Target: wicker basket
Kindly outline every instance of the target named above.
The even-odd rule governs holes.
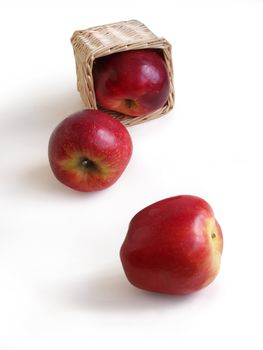
[[[142,117],[131,117],[111,111],[107,111],[119,119],[124,125],[129,126],[133,125],[162,116],[172,109],[174,102],[173,71],[171,49],[171,45],[163,38],[159,38],[155,35],[143,24],[136,20],[130,20],[91,28],[74,32],[71,41],[73,46],[76,63],[77,81],[78,90],[85,105],[89,108],[97,109],[96,99],[94,90],[94,86],[92,73],[94,60],[97,58],[122,51],[149,48],[162,50],[165,61],[168,69],[170,81],[170,93],[167,103],[160,109],[152,113]]]

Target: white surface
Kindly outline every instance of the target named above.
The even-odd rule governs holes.
[[[0,350],[117,349],[240,349],[262,349],[262,225],[263,167],[262,163],[263,71],[263,1],[257,1],[187,1],[175,2],[173,9],[165,10],[172,2],[163,0],[159,3],[133,0],[133,4],[117,1],[61,1],[33,2],[17,1],[1,2],[0,13],[1,58],[0,73],[1,216],[0,225]],[[131,18],[140,19],[157,34],[165,37],[173,44],[176,94],[176,107],[168,116],[130,129],[134,144],[133,157],[125,173],[114,186],[100,193],[82,194],[68,189],[56,181],[50,171],[47,159],[47,145],[49,136],[56,124],[69,114],[84,107],[76,90],[74,57],[69,39],[74,30]],[[183,193],[196,194],[210,202],[223,229],[225,244],[220,274],[214,283],[204,290],[189,297],[174,297],[151,294],[133,288],[124,277],[118,255],[130,219],[138,210],[159,199]]]

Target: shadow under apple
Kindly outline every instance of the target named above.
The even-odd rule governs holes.
[[[107,189],[103,191],[89,192],[89,193],[77,191],[66,186],[57,180],[51,170],[48,160],[47,160],[46,164],[44,164],[32,167],[28,167],[23,173],[20,178],[21,184],[20,188],[24,188],[28,193],[32,193],[38,196],[45,196],[66,197],[72,199],[76,198],[78,200],[82,199],[85,200],[93,198],[98,198],[104,194],[101,192],[107,193]]]
[[[66,187],[56,180],[50,168],[47,160],[47,164],[40,165],[35,167],[26,169],[22,181],[29,191],[41,193],[56,193],[61,192],[59,193],[68,192],[66,193],[74,191]]]
[[[177,306],[190,302],[196,297],[193,295],[183,296],[167,295],[149,292],[139,289],[131,285],[123,274],[115,272],[115,273],[100,274],[92,277],[88,280],[76,283],[72,286],[64,290],[62,298],[67,306],[75,309],[88,310],[105,313],[106,312],[140,312],[146,310],[152,310],[156,309],[160,310]]]

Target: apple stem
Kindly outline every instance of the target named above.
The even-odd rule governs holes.
[[[216,234],[214,232],[211,234],[211,238],[214,239],[216,238]]]

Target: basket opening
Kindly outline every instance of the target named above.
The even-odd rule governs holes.
[[[139,104],[135,99],[128,96],[122,100],[121,104],[124,105],[120,108],[116,108],[120,110],[115,112],[113,107],[107,109],[106,106],[102,107],[99,102],[100,98],[96,94],[96,75],[100,74],[100,71],[104,65],[106,65],[113,55],[115,56],[122,52],[126,52],[128,50],[124,50],[116,52],[109,55],[101,56],[97,58],[93,61],[92,73],[92,77],[94,86],[94,90],[97,106],[97,108],[114,116],[120,119],[121,118],[132,119],[139,118],[144,121],[147,117],[148,112],[146,111],[143,115],[137,116],[135,111]],[[152,51],[160,55],[164,62],[168,71],[167,65],[165,61],[163,49],[151,48],[145,48],[141,49],[129,50],[130,51],[137,51],[141,50],[146,51]],[[168,97],[167,100],[160,106],[150,113],[154,113],[161,110],[166,110],[168,103]],[[113,69],[110,73],[111,75],[111,79],[113,82],[118,79],[117,74]],[[128,110],[132,114],[127,113]]]

